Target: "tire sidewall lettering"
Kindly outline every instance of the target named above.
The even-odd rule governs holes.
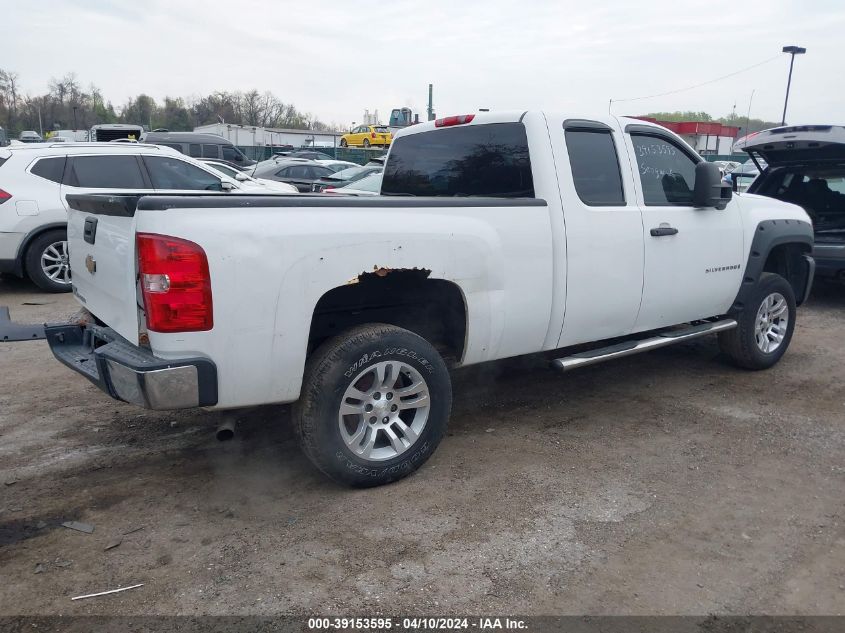
[[[390,347],[383,350],[377,350],[370,352],[366,352],[343,373],[346,378],[351,378],[360,370],[368,365],[376,359],[382,359],[392,356],[403,356],[417,362],[430,374],[434,374],[434,368],[431,362],[426,358],[415,351],[404,347]]]

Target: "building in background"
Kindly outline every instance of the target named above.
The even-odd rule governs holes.
[[[739,127],[729,126],[716,122],[681,122],[661,121],[648,117],[633,117],[660,125],[674,132],[680,136],[697,152],[702,156],[711,155],[732,155],[732,146],[739,133]]]
[[[342,133],[316,132],[312,130],[269,128],[217,123],[195,127],[194,132],[219,135],[228,140],[236,146],[243,147],[271,147],[292,146],[296,148],[305,147],[338,147]]]

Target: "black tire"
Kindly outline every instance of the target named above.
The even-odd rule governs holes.
[[[369,148],[370,146],[370,140],[365,138],[362,144],[364,148]]]
[[[49,277],[41,266],[42,256],[52,245],[67,241],[67,234],[65,229],[57,229],[48,231],[36,237],[28,246],[24,262],[26,274],[38,287],[47,292],[58,293],[71,291],[71,282],[60,283]]]
[[[787,350],[793,334],[796,317],[796,305],[793,288],[785,278],[773,273],[762,273],[750,300],[736,319],[738,323],[737,328],[718,334],[720,347],[723,353],[727,354],[734,364],[745,369],[760,370],[769,368],[776,364]],[[788,318],[785,335],[777,348],[765,353],[757,343],[755,328],[759,311],[764,301],[775,293],[780,294],[786,301]]]
[[[340,147],[346,148],[348,145],[347,140],[342,138],[340,141]]]
[[[431,344],[416,334],[398,327],[382,324],[367,324],[353,328],[321,345],[311,356],[306,365],[302,394],[294,409],[294,420],[304,452],[317,468],[337,482],[356,487],[369,487],[390,483],[411,474],[431,456],[445,433],[451,409],[451,380],[445,363]],[[367,414],[340,417],[340,406],[350,385],[360,386],[375,376],[377,366],[386,361],[400,362],[409,372],[397,375],[396,382],[384,390],[402,388],[403,380],[410,380],[413,371],[423,378],[429,397],[428,415],[418,435],[403,452],[384,460],[366,459],[353,452],[341,434],[341,423],[352,436],[357,428],[366,440],[372,435],[387,443],[388,435],[371,424],[369,429]],[[400,402],[402,397],[389,392],[383,394],[385,401],[390,394]],[[391,427],[395,435],[397,427]]]

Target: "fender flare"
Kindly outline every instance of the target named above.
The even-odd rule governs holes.
[[[730,310],[731,314],[739,313],[743,310],[762,273],[766,262],[771,252],[775,247],[786,244],[795,244],[800,245],[805,253],[811,253],[814,242],[814,235],[812,225],[804,220],[765,220],[758,223],[755,229],[741,286]],[[807,271],[803,282],[805,287],[796,290],[796,300],[799,305],[803,301],[812,282],[813,267],[807,263]]]

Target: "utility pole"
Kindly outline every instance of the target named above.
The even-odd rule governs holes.
[[[795,46],[783,46],[782,52],[791,54],[790,65],[783,112],[781,125],[786,125],[786,115],[792,76],[794,61],[796,55],[805,54],[806,52],[806,48]]]
[[[428,96],[427,117],[428,121],[434,120],[435,114],[433,108],[433,84],[430,83],[428,87]]]

